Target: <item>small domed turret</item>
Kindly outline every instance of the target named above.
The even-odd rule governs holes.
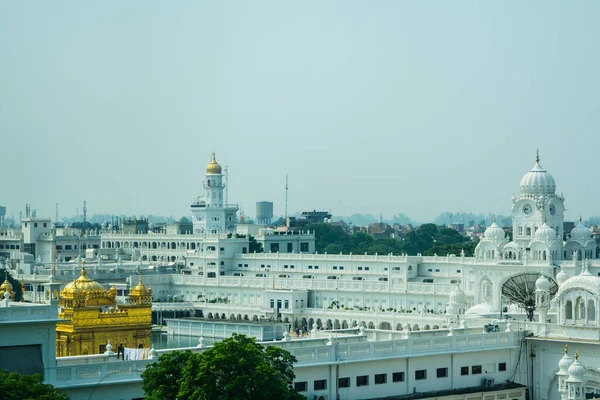
[[[5,293],[8,292],[10,296],[11,299],[14,299],[14,293],[12,284],[9,282],[8,277],[8,272],[6,272],[5,280],[0,287],[0,299],[3,298]]]
[[[549,241],[556,239],[556,231],[552,228],[545,222],[536,232],[534,236],[535,239],[546,241],[544,240],[551,240]]]
[[[543,292],[548,292],[550,287],[550,281],[543,275],[542,275],[535,281],[536,291]]]
[[[494,241],[499,241],[504,240],[506,235],[504,231],[501,227],[496,224],[496,219],[494,216],[494,220],[492,224],[485,230],[484,237],[487,239]]]
[[[449,297],[450,303],[458,304],[462,304],[465,303],[465,294],[463,290],[458,285],[455,287],[450,294],[450,299]]]
[[[585,241],[591,239],[591,233],[589,229],[583,224],[581,218],[580,219],[578,225],[573,228],[570,233],[571,239],[581,241]]]
[[[222,169],[220,165],[216,162],[215,154],[213,151],[212,156],[212,161],[207,165],[206,172],[208,174],[220,174],[222,173]]]
[[[579,383],[584,382],[584,376],[586,372],[585,368],[578,360],[579,355],[576,351],[575,356],[575,360],[568,369],[569,379],[568,377],[567,382],[575,383]]]
[[[565,345],[565,353],[563,357],[561,359],[558,364],[560,372],[563,372],[565,375],[568,374],[568,370],[572,363],[573,363],[573,359],[568,355],[568,345]]]
[[[563,284],[569,277],[568,273],[561,267],[561,269],[559,273],[557,274],[556,279],[557,282],[559,286]]]

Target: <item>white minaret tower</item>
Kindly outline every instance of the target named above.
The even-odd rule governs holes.
[[[523,176],[520,182],[520,194],[512,196],[513,241],[520,245],[523,249],[528,248],[531,241],[534,237],[536,231],[546,223],[554,230],[556,237],[562,244],[564,215],[564,196],[556,193],[556,184],[551,174],[541,167],[538,151],[533,168]],[[562,250],[557,253],[558,259],[562,259]]]
[[[558,367],[559,365],[559,370],[556,374],[558,377],[558,391],[561,395],[561,400],[568,400],[568,393],[567,389],[566,382],[569,376],[568,369],[573,362],[573,360],[568,354],[568,345],[565,345],[565,350],[564,348],[565,353],[563,357],[559,362]]]
[[[537,308],[540,323],[545,323],[547,319],[547,312],[549,308],[550,304],[550,282],[543,274],[536,280],[535,285],[536,287],[535,294],[536,310]]]
[[[584,387],[586,370],[584,366],[578,361],[578,351],[575,354],[575,360],[568,369],[569,378],[566,380],[567,398],[569,400],[581,400],[585,399]]]
[[[194,229],[194,233],[207,234],[212,234],[227,233],[234,230],[237,219],[238,205],[229,205],[224,203],[224,176],[222,172],[222,168],[216,161],[215,153],[213,152],[211,161],[207,166],[203,182],[204,196],[200,196],[192,200],[191,209]]]

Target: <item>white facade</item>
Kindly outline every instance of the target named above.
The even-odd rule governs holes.
[[[352,399],[409,394],[413,392],[461,388],[482,385],[484,378],[492,378],[499,382],[509,380],[528,385],[534,400],[576,399],[585,398],[585,393],[600,393],[600,376],[595,367],[600,364],[600,265],[589,230],[580,222],[563,243],[564,197],[556,194],[556,185],[551,175],[541,167],[538,158],[533,168],[521,180],[520,193],[512,199],[514,241],[509,241],[502,228],[494,222],[486,231],[473,257],[458,256],[430,257],[418,256],[316,254],[312,251],[287,251],[287,244],[275,252],[250,253],[247,238],[228,237],[228,225],[211,225],[205,220],[194,220],[194,230],[203,228],[205,232],[188,235],[166,234],[101,234],[101,251],[127,255],[138,254],[149,262],[185,260],[185,274],[153,274],[144,277],[144,282],[152,287],[155,299],[177,298],[186,302],[180,306],[200,312],[206,317],[230,320],[254,320],[278,318],[295,328],[310,331],[310,339],[296,339],[279,343],[298,357],[296,383],[307,382],[303,394],[331,399]],[[136,361],[126,365],[128,377],[121,376],[107,360],[106,365],[62,365],[63,387],[81,384],[81,398],[101,379],[110,388],[117,376],[132,382],[129,388],[139,396],[139,378],[130,371],[142,371],[146,361]],[[502,295],[502,286],[509,279],[524,272],[540,274],[534,286],[537,308],[534,322],[524,321],[526,315]],[[194,217],[207,217],[209,209],[225,215],[226,204],[220,202],[223,184],[220,167],[213,158],[205,176],[204,206],[192,210]],[[582,354],[580,360],[561,361],[565,343]],[[512,326],[497,320],[503,307],[508,307]],[[272,235],[265,243],[288,243],[291,237]],[[339,386],[339,378],[348,378],[349,388]],[[558,292],[554,297],[549,288],[556,281]],[[298,244],[312,237],[299,234]],[[329,330],[342,330],[328,340]],[[168,303],[170,308],[177,309],[179,303]],[[448,368],[438,375],[438,368]]]

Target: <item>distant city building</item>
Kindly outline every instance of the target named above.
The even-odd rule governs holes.
[[[5,224],[6,211],[6,207],[2,206],[0,206],[0,226],[4,226]]]

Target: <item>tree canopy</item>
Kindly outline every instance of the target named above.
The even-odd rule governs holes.
[[[248,235],[249,243],[249,253],[254,253],[254,252],[258,253],[262,253],[264,250],[262,244],[258,242],[257,241],[254,236],[250,235]]]
[[[321,223],[308,225],[307,229],[315,232],[317,252],[321,253],[336,254],[340,253],[349,254],[387,254],[391,253],[396,255],[403,254],[415,255],[419,253],[426,255],[435,254],[441,255],[452,254],[459,255],[463,248],[466,255],[471,256],[477,243],[472,241],[455,230],[447,227],[439,227],[434,224],[423,224],[407,233],[403,238],[376,238],[364,232],[347,233],[341,226]]]
[[[58,390],[51,385],[43,383],[43,374],[25,375],[5,370],[0,370],[0,400],[69,400],[68,396]]]
[[[231,399],[249,400],[270,398],[286,400],[305,399],[292,388],[294,376],[293,365],[297,360],[290,353],[275,346],[264,347],[251,338],[242,335],[234,334],[231,338],[215,343],[213,347],[201,353],[181,352],[173,352],[162,355],[158,361],[148,366],[142,375],[144,392],[147,399],[183,400],[202,399],[218,400]]]

